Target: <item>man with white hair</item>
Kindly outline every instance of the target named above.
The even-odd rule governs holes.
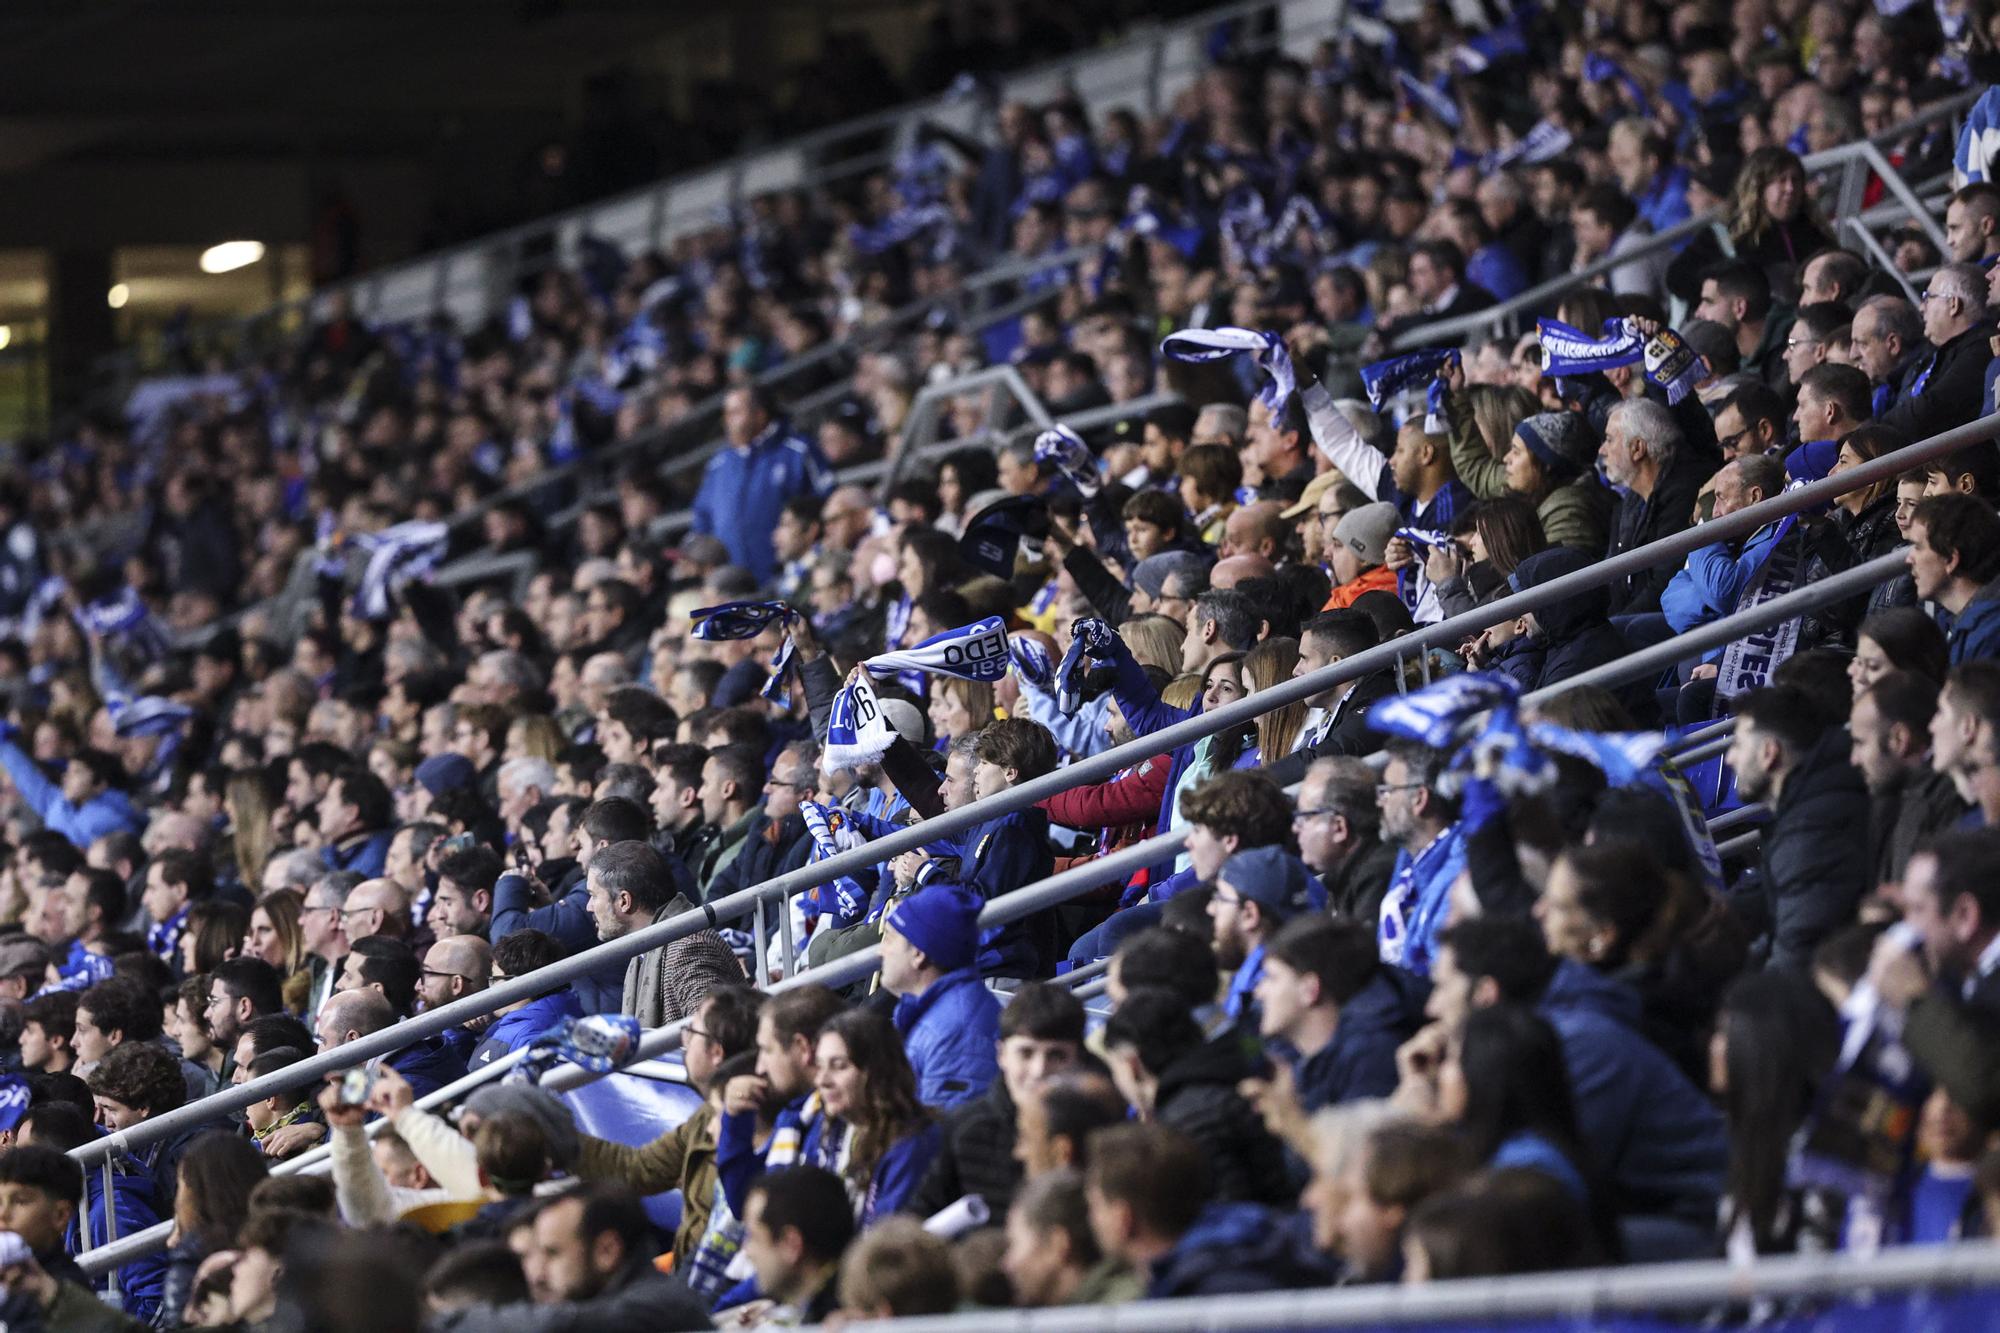
[[[554,791],[557,781],[555,768],[548,760],[537,757],[525,756],[505,762],[500,768],[498,778],[500,801],[499,814],[509,835],[519,835],[522,820],[526,814]]]
[[[1922,440],[1978,417],[1984,398],[1986,369],[1992,360],[1985,274],[1974,264],[1949,264],[1933,272],[1921,301],[1925,336],[1937,350],[1911,381],[1909,393],[1879,419],[1881,424],[1894,427],[1912,440]]]
[[[1641,398],[1621,402],[1610,411],[1598,458],[1606,477],[1618,490],[1609,555],[1614,556],[1681,531],[1689,525],[1700,489],[1717,468],[1720,459],[1699,454],[1689,444],[1670,410],[1654,400]],[[1629,574],[1611,585],[1611,609],[1616,615],[1658,611],[1661,594],[1676,570],[1670,565]]]
[[[1869,376],[1873,393],[1871,411],[1878,418],[1909,397],[1911,385],[1926,363],[1931,350],[1923,340],[1921,315],[1909,301],[1894,295],[1879,295],[1866,300],[1856,312],[1850,331],[1850,342],[1856,366]]]
[[[481,655],[468,672],[467,682],[474,687],[479,702],[513,707],[542,692],[544,685],[540,672],[533,662],[523,654],[498,648]]]

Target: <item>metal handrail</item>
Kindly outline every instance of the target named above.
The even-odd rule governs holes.
[[[1579,1321],[1599,1314],[1644,1312],[1932,1288],[1987,1287],[2000,1282],[2000,1245],[1968,1241],[1886,1248],[1867,1258],[1845,1253],[1759,1257],[1753,1265],[1721,1260],[1599,1268],[1513,1277],[1451,1280],[1417,1285],[1381,1284],[1244,1295],[1135,1301],[1113,1306],[994,1311],[844,1324],[843,1329],[902,1333],[1180,1333],[1193,1328],[1219,1333],[1264,1333],[1269,1330],[1398,1326],[1466,1321],[1487,1329],[1506,1319],[1556,1318]]]
[[[1639,243],[1573,273],[1555,276],[1507,300],[1474,312],[1414,327],[1396,338],[1392,346],[1399,351],[1459,338],[1506,324],[1521,314],[1545,308],[1550,299],[1580,288],[1618,268],[1672,249],[1704,228],[1725,226],[1728,214],[1720,207],[1642,239]],[[1879,147],[1939,120],[1954,117],[1973,104],[1984,89],[1976,89],[1945,99],[1881,134],[1806,156],[1803,161],[1807,173],[1816,173],[1856,161],[1864,163],[1880,176],[1901,207],[1924,224],[1942,250],[1944,238],[1919,198],[1886,159]]]
[[[1105,751],[1058,770],[726,897],[706,908],[658,922],[288,1068],[235,1087],[73,1151],[82,1162],[152,1143],[283,1090],[398,1049],[516,1001],[526,1000],[609,963],[625,961],[707,928],[712,920],[744,916],[766,901],[780,900],[886,862],[905,851],[969,832],[986,821],[1020,810],[1081,784],[1102,781],[1128,766],[1401,663],[1408,656],[1433,647],[1454,648],[1469,635],[1718,542],[1744,538],[1776,519],[1831,502],[1839,495],[1893,478],[1912,466],[2000,436],[1999,412],[1774,497],[1469,611]],[[1661,646],[1686,652],[1701,629]],[[1577,680],[1595,683],[1588,672]]]

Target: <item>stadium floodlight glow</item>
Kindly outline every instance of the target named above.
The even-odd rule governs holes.
[[[4,325],[0,325],[0,350],[3,350],[10,346],[12,341],[12,333],[11,326]]]
[[[131,294],[129,284],[121,282],[110,287],[107,296],[107,302],[110,308],[115,310],[124,308],[129,301]]]
[[[227,273],[256,263],[264,257],[266,247],[262,242],[251,240],[238,240],[219,243],[204,250],[199,258],[199,267],[205,273],[213,275]]]

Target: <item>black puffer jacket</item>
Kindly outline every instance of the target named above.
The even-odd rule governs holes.
[[[1602,586],[1576,592],[1534,612],[1539,631],[1538,642],[1544,653],[1535,688],[1547,688],[1626,655],[1630,648],[1623,634],[1609,622],[1609,590]],[[1517,567],[1513,580],[1523,592],[1598,563],[1594,557],[1573,548],[1554,547],[1529,557]],[[1611,691],[1642,721],[1653,712],[1649,691],[1641,685],[1622,685]]]
[[[1717,469],[1716,459],[1685,447],[1677,450],[1648,497],[1629,492],[1619,495],[1613,515],[1608,556],[1615,556],[1685,530],[1691,523],[1699,489]],[[1684,561],[1670,558],[1655,567],[1621,578],[1611,585],[1609,610],[1613,615],[1659,611],[1661,593]]]
[[[1815,946],[1852,919],[1857,902],[1870,886],[1871,864],[1869,858],[1870,801],[1861,775],[1848,761],[1849,742],[1844,729],[1831,729],[1790,773],[1775,807],[1773,822],[1763,832],[1757,885],[1736,895],[1732,903],[1755,933],[1769,936],[1769,965],[1805,972]]]
[[[1237,1091],[1239,1083],[1256,1072],[1263,1063],[1262,1047],[1253,1036],[1238,1029],[1231,1029],[1173,1060],[1160,1074],[1153,1119],[1186,1133],[1198,1143],[1210,1164],[1215,1198],[1224,1201],[1247,1201],[1289,1207],[1298,1192],[1288,1174],[1282,1144],[1270,1134],[1256,1110]]]
[[[1004,1218],[1023,1179],[1023,1167],[1013,1154],[1016,1132],[1016,1111],[1002,1079],[996,1079],[982,1096],[952,1109],[942,1121],[940,1150],[903,1210],[923,1220],[970,1194],[982,1197],[995,1218]]]

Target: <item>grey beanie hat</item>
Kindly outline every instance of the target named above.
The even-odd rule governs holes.
[[[1177,579],[1182,590],[1181,595],[1190,597],[1207,590],[1209,562],[1196,553],[1180,550],[1161,551],[1143,559],[1134,567],[1132,576],[1134,585],[1156,601],[1164,595],[1166,583],[1170,578]]]
[[[1551,478],[1558,486],[1594,469],[1598,443],[1588,420],[1581,413],[1561,411],[1537,413],[1523,420],[1517,428],[1517,433]]]
[[[508,1113],[523,1115],[539,1123],[548,1139],[551,1161],[566,1172],[574,1167],[580,1153],[580,1138],[571,1109],[553,1093],[534,1085],[503,1082],[482,1087],[469,1094],[464,1108],[483,1120],[497,1114]]]

